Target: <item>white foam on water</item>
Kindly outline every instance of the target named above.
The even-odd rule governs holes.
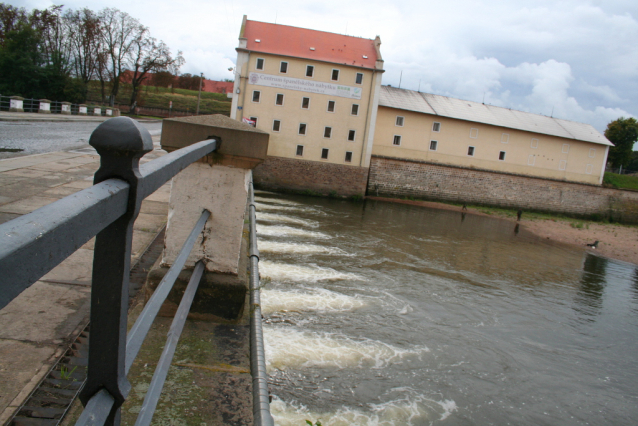
[[[299,206],[303,206],[303,204],[296,202],[282,199],[265,197],[256,197],[254,198],[260,202],[262,202],[271,203],[285,205]]]
[[[258,235],[267,236],[290,237],[304,237],[320,239],[327,239],[331,237],[325,233],[314,231],[309,231],[304,229],[296,228],[285,226],[269,226],[261,224],[257,224],[256,227]]]
[[[304,211],[307,210],[303,207],[298,207],[283,205],[266,204],[257,202],[254,203],[258,213],[262,211]]]
[[[371,404],[367,408],[342,406],[334,412],[317,412],[309,410],[306,406],[295,402],[288,403],[283,401],[275,396],[270,406],[275,423],[280,426],[294,426],[303,425],[307,419],[313,423],[320,419],[323,426],[397,426],[425,424],[446,419],[453,412],[457,410],[455,402],[450,400],[437,401],[413,392],[407,394],[395,400],[379,404]]]
[[[307,254],[322,254],[347,255],[347,253],[339,248],[309,244],[303,244],[282,242],[263,240],[258,242],[258,247],[260,251],[267,252],[284,253]]]
[[[262,212],[257,214],[256,217],[258,221],[281,222],[301,225],[311,227],[318,227],[318,222],[310,220],[293,217],[280,214],[270,213],[266,213]]]
[[[334,269],[330,268],[314,266],[305,266],[281,263],[277,263],[265,260],[260,260],[259,266],[262,277],[268,277],[273,280],[278,281],[311,282],[315,282],[323,280],[365,280],[365,278],[357,274],[351,273],[340,272]]]
[[[341,312],[348,311],[362,307],[366,304],[361,298],[350,296],[324,289],[316,289],[311,292],[295,290],[289,291],[284,291],[272,289],[261,289],[262,312],[265,314],[271,314],[276,312],[295,311]]]
[[[388,365],[400,363],[406,358],[417,357],[430,350],[424,346],[408,349],[401,349],[375,340],[354,340],[346,336],[323,332],[299,331],[289,327],[264,326],[267,367],[269,370],[276,369],[319,367],[340,368],[382,368]]]

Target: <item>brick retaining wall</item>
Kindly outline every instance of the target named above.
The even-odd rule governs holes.
[[[320,162],[269,156],[265,162],[256,167],[253,171],[255,185],[259,188],[277,190],[292,190],[297,191],[310,190],[327,195],[333,190],[339,195],[345,196],[358,195],[364,195],[368,176],[368,169],[364,167],[349,166]]]
[[[438,200],[527,210],[552,212],[585,217],[598,215],[616,221],[627,223],[638,223],[638,192],[612,189],[594,185],[582,184],[487,171],[454,167],[422,162],[409,161],[372,156],[368,188],[368,195],[414,197],[429,200]]]

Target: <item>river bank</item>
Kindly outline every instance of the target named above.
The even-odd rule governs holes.
[[[610,258],[631,263],[638,265],[638,227],[625,225],[604,223],[532,213],[523,212],[520,222],[523,227],[541,237],[567,244]],[[470,214],[499,217],[505,220],[516,222],[516,212],[510,210],[471,206],[466,210]],[[406,200],[380,197],[365,197],[371,199],[456,211],[461,210],[460,206],[435,202]],[[596,249],[589,248],[586,244],[590,244],[599,241]]]

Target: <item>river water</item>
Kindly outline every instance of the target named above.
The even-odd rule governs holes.
[[[265,324],[266,353],[273,399],[271,406],[277,425],[301,425],[321,418],[323,425],[598,425],[602,424],[631,425],[638,423],[638,272],[634,265],[610,260],[539,238],[507,221],[457,212],[369,200],[361,203],[258,192],[256,199]]]

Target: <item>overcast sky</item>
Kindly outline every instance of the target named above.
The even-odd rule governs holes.
[[[0,0],[13,5],[33,9],[63,3],[66,9],[90,8],[96,11],[108,6],[125,11],[149,27],[153,36],[166,42],[173,51],[181,50],[186,61],[180,72],[196,74],[203,72],[208,79],[234,78],[228,68],[234,65],[241,21],[244,14],[250,19],[370,38],[380,35],[382,42],[381,51],[386,66],[382,83],[400,87],[480,102],[592,124],[602,133],[609,122],[621,116],[638,118],[638,0],[579,1],[489,0],[404,1],[393,5],[386,0],[310,1],[272,1],[126,0]]]

